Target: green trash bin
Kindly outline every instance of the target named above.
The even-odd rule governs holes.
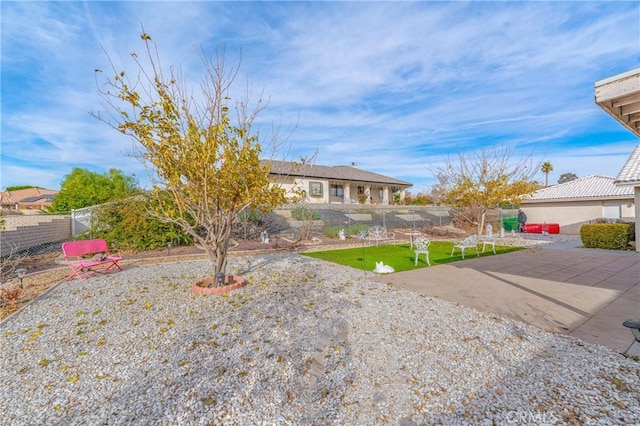
[[[503,220],[503,226],[505,231],[519,231],[518,218],[516,215],[515,217],[505,218]]]

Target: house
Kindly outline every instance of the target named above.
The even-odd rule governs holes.
[[[33,187],[11,191],[6,191],[0,192],[0,201],[2,209],[6,209],[18,211],[39,211],[51,206],[53,199],[58,192],[58,191],[41,188]]]
[[[270,175],[273,180],[287,191],[287,196],[291,198],[299,194],[303,197],[304,201],[310,203],[375,204],[390,205],[395,195],[404,198],[406,189],[413,185],[408,182],[360,169],[354,165],[348,166],[327,166],[311,164],[299,164],[282,161],[267,161],[270,165]]]
[[[640,68],[632,70],[600,81],[595,83],[595,100],[598,105],[616,120],[635,135],[640,137]],[[640,252],[640,212],[640,146],[636,146],[615,180],[615,185],[632,188],[634,192],[635,216],[635,230],[636,252]]]
[[[640,252],[640,244],[637,242],[640,241],[640,145],[638,145],[632,153],[621,170],[616,178],[615,183],[618,187],[626,188],[634,193],[635,211],[635,230],[636,252]]]
[[[562,234],[579,234],[581,225],[600,218],[633,220],[635,215],[634,197],[633,188],[616,186],[614,178],[596,175],[586,177],[541,189],[534,192],[531,198],[522,201],[522,207],[527,215],[527,221],[531,223],[558,223]]]

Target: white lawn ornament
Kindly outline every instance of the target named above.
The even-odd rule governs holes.
[[[376,262],[376,266],[374,270],[375,273],[384,274],[392,273],[395,272],[394,268],[388,265],[384,265],[383,261],[379,261],[381,262]]]
[[[269,238],[268,234],[266,230],[265,230],[259,235],[261,235],[261,239],[263,244],[269,244]]]
[[[338,234],[340,240],[344,240],[346,239],[345,234],[345,233],[344,229],[340,229],[339,233]]]

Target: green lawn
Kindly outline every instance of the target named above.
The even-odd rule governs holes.
[[[363,270],[374,271],[376,262],[383,261],[385,265],[390,265],[398,272],[420,268],[428,266],[424,259],[424,255],[421,255],[417,266],[414,266],[414,253],[410,248],[408,243],[395,245],[366,246],[355,248],[323,251],[303,253],[310,257],[321,259]],[[450,256],[453,243],[444,241],[432,241],[429,247],[431,266],[462,260],[459,249],[455,252],[454,256]],[[521,247],[496,246],[496,254],[499,254],[521,250]],[[476,258],[475,250],[466,249],[465,254],[465,259]],[[493,256],[492,248],[488,247],[484,254],[480,252],[480,256]]]

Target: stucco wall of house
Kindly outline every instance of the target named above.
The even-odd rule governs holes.
[[[633,200],[629,200],[627,201],[623,201],[621,206],[622,216],[624,218],[634,218],[637,216],[636,213],[636,208],[635,204]]]
[[[290,199],[300,195],[300,191],[304,191],[306,194],[303,201],[309,203],[329,203],[328,181],[316,179],[297,179],[290,177],[279,177],[278,182],[274,182],[273,185],[278,185],[286,191],[286,197]],[[310,194],[310,182],[319,183],[320,185],[321,196],[316,195],[312,196]]]
[[[284,189],[285,189],[287,198],[293,198],[300,195],[301,191],[304,191],[305,195],[303,202],[310,203],[330,203],[329,186],[329,181],[321,179],[305,179],[307,178],[297,179],[288,177],[286,178],[281,178],[278,184]]]
[[[582,225],[603,217],[605,209],[605,202],[600,200],[582,201],[546,202],[526,202],[522,204],[522,209],[526,214],[529,223],[559,223],[561,234],[569,234],[578,235]],[[627,199],[623,200],[610,200],[606,201],[608,212],[612,207],[617,206],[623,218],[630,218],[635,217],[635,207],[632,199]]]
[[[362,197],[369,200],[363,204],[374,204],[379,205],[391,203],[393,196],[391,190],[380,184],[356,183],[352,183],[313,178],[303,178],[281,177],[273,185],[278,185],[284,189],[288,198],[293,198],[301,190],[305,191],[306,195],[303,201],[307,203],[321,204],[338,203],[356,204],[361,202]],[[342,195],[332,195],[331,188],[332,185],[342,185]]]

